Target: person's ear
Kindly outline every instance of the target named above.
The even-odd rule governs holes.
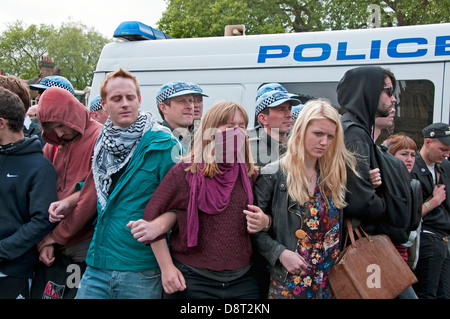
[[[258,115],[258,120],[263,126],[267,125],[268,121],[267,120],[267,115],[262,113],[261,113],[259,114]]]
[[[7,127],[7,123],[6,119],[5,119],[1,117],[0,118],[0,129],[3,129]]]
[[[166,104],[162,102],[160,102],[158,106],[161,111],[163,114],[167,114],[167,108],[170,107]]]

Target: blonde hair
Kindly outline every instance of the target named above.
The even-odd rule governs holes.
[[[286,154],[280,159],[281,167],[287,176],[287,190],[292,199],[298,201],[301,205],[305,203],[309,200],[309,193],[308,189],[309,181],[306,173],[304,136],[309,125],[312,120],[321,119],[327,119],[336,124],[336,132],[330,146],[326,151],[323,156],[318,159],[318,166],[320,171],[319,186],[324,197],[331,199],[337,208],[342,208],[347,205],[345,201],[347,176],[347,166],[357,175],[356,168],[356,160],[354,154],[347,150],[344,143],[344,139],[343,130],[337,110],[326,100],[319,99],[308,101],[300,113],[290,134],[288,141],[288,148]]]
[[[195,173],[199,170],[198,164],[202,162],[204,166],[202,170],[204,175],[211,178],[220,173],[220,171],[214,157],[215,149],[214,134],[217,128],[230,122],[233,118],[236,112],[241,112],[244,119],[246,130],[248,123],[248,116],[244,108],[240,105],[234,102],[228,101],[222,101],[215,104],[207,110],[201,121],[200,127],[194,136],[194,144],[187,159],[191,163],[186,170]],[[254,164],[247,134],[245,140],[245,162],[248,176],[252,176],[257,171],[257,167]]]

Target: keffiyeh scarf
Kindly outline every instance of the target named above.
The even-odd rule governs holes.
[[[136,122],[127,128],[122,128],[114,125],[109,117],[105,123],[98,138],[94,147],[93,164],[93,175],[98,199],[102,209],[104,209],[108,200],[109,192],[112,182],[111,176],[121,170],[128,162],[142,137],[148,130],[152,128],[154,121],[153,117],[151,113],[140,113]]]

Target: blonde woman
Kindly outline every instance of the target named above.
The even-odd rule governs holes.
[[[267,232],[260,232],[253,235],[259,252],[268,260],[271,279],[268,298],[334,298],[327,279],[329,271],[339,254],[339,245],[342,208],[346,206],[345,198],[346,190],[347,168],[355,172],[356,159],[344,146],[343,131],[337,111],[326,100],[312,100],[305,104],[297,119],[288,141],[288,150],[278,163],[272,163],[262,169],[254,189],[255,204],[273,219],[271,229]]]
[[[165,234],[155,239],[140,236],[132,229],[138,240],[152,240],[151,245],[162,272],[162,280],[166,298],[198,299],[203,298],[259,298],[259,286],[252,267],[253,250],[249,234],[261,230],[269,224],[269,217],[251,205],[253,201],[252,189],[258,173],[253,163],[246,132],[248,117],[242,106],[233,102],[218,102],[207,111],[194,138],[194,145],[190,155],[174,166],[165,177],[153,195],[144,212],[144,219],[150,221],[171,213],[165,212],[176,211],[177,222],[170,236],[170,254],[167,244]],[[153,227],[148,222],[146,228]]]

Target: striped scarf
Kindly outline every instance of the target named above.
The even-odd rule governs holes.
[[[109,192],[112,182],[111,176],[121,170],[128,162],[142,137],[148,130],[152,128],[154,121],[153,117],[151,113],[140,113],[135,123],[126,128],[114,126],[110,118],[105,123],[98,138],[94,147],[93,164],[93,174],[98,200],[103,210],[108,200]]]

